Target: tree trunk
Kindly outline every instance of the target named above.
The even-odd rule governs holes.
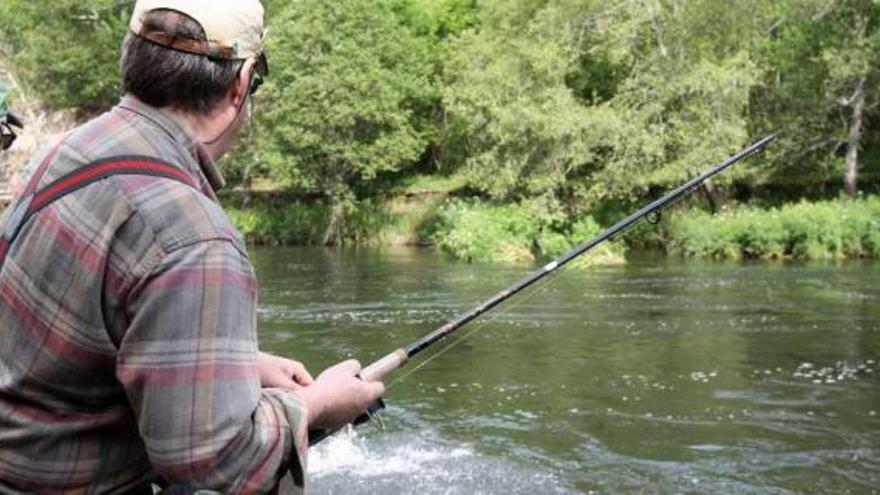
[[[326,246],[331,246],[338,245],[342,240],[346,227],[346,218],[352,206],[353,201],[352,192],[345,183],[342,174],[335,174],[324,189],[325,195],[329,198],[331,207],[330,216],[328,223],[322,238],[322,244]]]
[[[858,82],[855,91],[850,99],[852,110],[849,125],[847,143],[847,151],[845,159],[846,171],[844,181],[844,190],[847,196],[854,197],[857,192],[858,154],[862,136],[863,118],[865,103],[865,93],[864,86],[866,82],[866,77],[861,77]]]
[[[649,0],[649,2],[642,4],[650,11],[652,25],[655,36],[656,42],[662,57],[666,58],[669,54],[663,39],[663,29],[661,25],[660,18],[662,14],[662,8],[659,4]]]
[[[253,198],[252,180],[250,172],[250,167],[245,168],[245,175],[242,181],[242,186],[241,208],[244,209],[248,208],[252,202]]]
[[[344,220],[344,206],[342,201],[337,194],[331,194],[331,211],[329,221],[322,238],[322,244],[326,246],[333,246],[338,244]]]
[[[717,213],[727,208],[725,195],[716,187],[710,178],[703,183],[703,190],[708,200],[713,213]]]

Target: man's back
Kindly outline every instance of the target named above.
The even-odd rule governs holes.
[[[146,176],[118,176],[94,183],[49,205],[23,226],[7,257],[0,280],[0,363],[0,477],[21,488],[122,490],[145,484],[153,475],[152,463],[166,463],[170,469],[199,470],[180,456],[194,454],[187,446],[227,440],[241,433],[234,427],[218,434],[226,425],[193,426],[189,418],[157,417],[157,410],[194,410],[193,415],[227,420],[252,413],[258,405],[259,377],[251,362],[257,351],[253,325],[255,281],[241,241],[216,202],[194,154],[195,150],[180,122],[164,113],[127,98],[121,106],[74,131],[61,143],[42,182],[42,186],[88,163],[111,156],[149,155],[180,167],[202,191],[169,179]],[[207,435],[206,427],[214,438],[171,439],[173,434]],[[218,393],[217,374],[224,375],[225,388]],[[177,312],[175,307],[202,308],[202,311]],[[206,315],[225,322],[204,321]],[[147,448],[142,438],[154,441]],[[180,302],[191,296],[200,300]]]
[[[272,491],[283,474],[290,472],[297,487],[303,487],[309,428],[333,430],[353,420],[384,392],[383,384],[359,380],[360,364],[352,359],[327,368],[314,380],[300,362],[258,352],[256,333],[256,282],[242,242],[217,203],[213,191],[223,183],[213,161],[230,151],[246,119],[248,102],[270,71],[264,48],[264,10],[259,0],[137,0],[121,52],[122,89],[127,96],[118,108],[74,131],[47,155],[45,175],[39,157],[30,170],[50,192],[31,194],[5,218],[0,251],[0,493],[33,492],[117,493],[151,491],[149,482],[159,477],[170,483],[231,493],[251,493]],[[135,170],[131,164],[161,161]],[[102,175],[110,169],[132,175]]]

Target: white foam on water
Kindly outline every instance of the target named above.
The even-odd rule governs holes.
[[[461,447],[451,449],[438,447],[434,448],[423,444],[408,444],[376,449],[370,447],[368,443],[351,430],[335,435],[310,451],[308,466],[308,475],[317,478],[331,474],[337,475],[341,473],[356,473],[360,477],[370,477],[430,471],[433,464],[441,460],[446,461],[474,456],[470,449]]]
[[[506,459],[476,452],[468,444],[454,443],[443,439],[430,430],[419,429],[405,434],[388,432],[360,437],[350,431],[341,434],[310,450],[308,476],[312,493],[324,495],[355,495],[381,493],[418,493],[422,495],[466,495],[503,493],[507,495],[563,494],[578,493],[564,484],[557,472],[534,466],[512,463]]]

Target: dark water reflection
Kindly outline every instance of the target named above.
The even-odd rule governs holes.
[[[390,385],[385,432],[366,427],[357,437],[341,437],[311,453],[312,493],[567,493],[590,492],[873,493],[880,482],[880,264],[865,262],[838,264],[769,264],[713,263],[645,258],[633,260],[626,266],[567,271],[542,290],[493,313],[469,338],[453,337],[454,348],[427,363],[422,357],[398,375],[417,370]],[[271,249],[252,252],[261,285],[260,333],[264,348],[302,359],[313,372],[349,356],[368,362],[422,335],[523,275],[524,267],[462,264],[430,251]]]

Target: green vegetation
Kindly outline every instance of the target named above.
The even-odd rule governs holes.
[[[644,224],[628,237],[629,244],[659,248],[674,255],[720,259],[783,259],[816,260],[866,258],[880,258],[880,198],[870,197],[861,199],[795,203],[776,208],[741,207],[716,215],[694,208],[669,213],[660,228]],[[603,228],[588,214],[574,221],[564,216],[548,214],[548,206],[534,202],[518,204],[490,204],[478,201],[427,195],[408,203],[397,196],[385,202],[367,201],[358,204],[340,236],[339,243],[363,245],[406,244],[433,244],[457,258],[469,261],[524,262],[543,261],[557,257],[601,232]],[[309,203],[293,203],[286,206],[262,206],[246,209],[227,207],[230,218],[250,243],[277,245],[321,245],[324,228],[333,209],[328,205]],[[626,242],[614,241],[600,246],[582,262],[587,263],[612,264],[622,262],[627,251]]]
[[[801,200],[822,201],[880,193],[880,3],[873,0],[755,0],[744,2],[651,0],[610,4],[599,0],[296,0],[266,0],[270,33],[268,52],[274,71],[257,99],[255,122],[242,147],[222,165],[248,198],[253,184],[268,181],[291,201],[279,205],[256,197],[253,209],[232,214],[253,240],[321,244],[431,242],[464,259],[544,259],[593,230],[619,219],[621,212],[650,199],[769,132],[778,131],[781,138],[764,154],[739,165],[704,188],[705,210],[736,212],[709,222],[700,209],[674,216],[664,239],[671,250],[704,256],[770,257],[877,256],[868,231],[855,246],[852,232],[840,234],[840,245],[797,229],[795,220],[780,220],[786,211],[807,213]],[[85,114],[111,105],[118,93],[117,53],[133,1],[35,2],[7,0],[0,4],[0,63],[50,108],[79,108]],[[816,231],[835,232],[835,216],[817,214],[829,204],[857,210],[871,198],[851,202],[819,203],[810,214]],[[744,239],[730,222],[754,226],[768,238]],[[639,246],[651,236],[644,229],[629,240]]]
[[[231,220],[248,242],[256,244],[279,245],[297,244],[302,245],[314,245],[322,243],[325,228],[332,213],[332,207],[320,204],[296,202],[283,207],[255,207],[242,210],[234,207],[227,207],[226,211]],[[344,230],[340,231],[338,242],[342,244],[372,244],[383,243],[386,239],[382,232],[391,229],[398,219],[382,206],[367,202],[356,205],[355,212],[349,215]]]
[[[817,260],[872,257],[880,259],[880,198],[873,197],[865,199],[828,201],[812,203],[803,202],[767,210],[745,207],[732,212],[714,216],[701,211],[687,211],[673,215],[668,222],[666,243],[670,252],[691,256],[718,258],[799,259]]]
[[[9,65],[28,87],[36,91],[51,108],[77,108],[86,113],[91,113],[114,104],[119,93],[118,59],[122,38],[126,32],[134,0],[92,0],[88,2],[73,0],[54,0],[50,2],[37,2],[26,0],[3,0],[0,4],[0,66]]]
[[[435,244],[455,257],[469,261],[529,262],[554,258],[599,233],[603,228],[588,215],[574,221],[559,215],[549,215],[546,206],[535,203],[515,205],[493,205],[453,198],[447,200],[441,195],[426,195],[412,201],[407,201],[398,196],[384,202],[370,200],[357,203],[338,239],[340,244],[370,245],[389,244]],[[230,218],[249,243],[275,245],[297,244],[302,245],[323,244],[323,231],[332,212],[332,206],[325,204],[294,202],[283,206],[264,205],[243,209],[227,205],[226,210]],[[602,246],[583,262],[621,263],[627,248],[618,241]]]
[[[8,91],[7,87],[4,84],[0,83],[0,121],[5,121],[7,115],[8,109],[7,99]]]
[[[589,215],[573,220],[562,215],[551,213],[552,209],[539,202],[517,204],[495,205],[459,200],[452,200],[443,205],[429,234],[438,246],[458,258],[470,261],[499,261],[516,262],[540,260],[555,258],[599,233],[602,229]],[[599,261],[605,263],[622,262],[625,248],[616,241],[601,246],[584,262]]]
[[[429,114],[418,110],[430,107],[434,91],[431,79],[433,65],[428,43],[405,27],[389,2],[369,0],[301,0],[285,6],[275,17],[276,27],[268,49],[273,55],[274,73],[267,86],[266,101],[273,102],[260,111],[260,129],[255,144],[261,155],[263,164],[275,178],[292,188],[303,192],[318,191],[333,205],[323,237],[323,243],[334,243],[341,239],[352,216],[356,215],[354,189],[369,187],[379,173],[395,173],[415,162],[429,143],[430,129]]]

